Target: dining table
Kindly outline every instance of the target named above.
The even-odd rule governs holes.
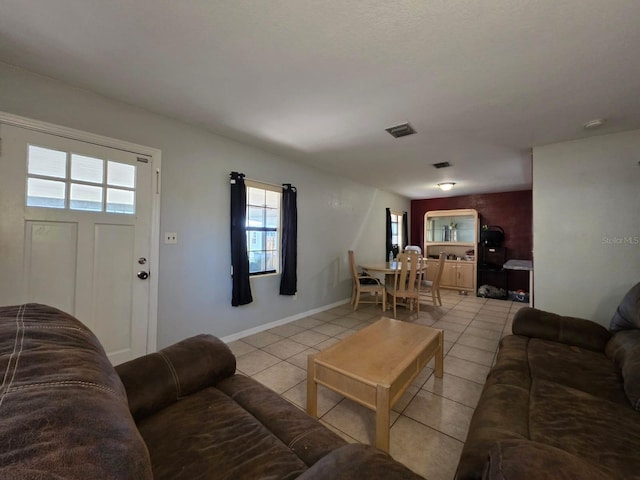
[[[385,274],[385,284],[393,283],[393,276],[401,267],[401,262],[395,260],[390,262],[380,262],[361,264],[360,267],[367,273],[373,276],[377,276],[374,274]],[[420,266],[419,274],[424,274],[424,273],[428,266],[426,259],[419,260]]]
[[[395,274],[396,270],[399,270],[401,266],[401,262],[395,261],[390,262],[381,262],[369,263],[360,265],[361,268],[369,273],[379,273],[387,275],[391,275]],[[426,270],[427,266],[427,261],[420,261],[422,271]]]

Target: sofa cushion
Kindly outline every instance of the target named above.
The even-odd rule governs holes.
[[[0,374],[4,380],[0,388],[0,414],[2,418],[0,433],[0,479],[68,479],[110,478],[138,480],[152,478],[148,453],[129,412],[123,386],[95,336],[78,320],[54,308],[35,304],[7,307],[0,307]]]
[[[619,404],[564,385],[535,378],[532,385],[529,419],[531,440],[557,447],[585,460],[595,462],[610,473],[621,478],[634,478],[640,471],[640,458],[637,454],[640,443],[640,415],[630,408],[622,408]]]
[[[624,382],[624,389],[627,397],[633,408],[640,411],[640,330],[623,330],[616,333],[607,345],[606,353],[613,359],[620,369]]]
[[[306,465],[310,466],[333,450],[347,444],[344,440],[295,406],[282,398],[274,392],[251,378],[241,375],[235,375],[218,383],[217,387],[228,395],[236,402],[250,413],[304,461]]]
[[[489,453],[489,461],[482,480],[548,480],[552,471],[554,480],[613,480],[615,477],[609,475],[603,471],[595,464],[583,458],[577,457],[557,448],[544,444],[527,440],[507,440],[494,443]]]
[[[640,329],[640,282],[629,290],[619,305],[610,322],[610,330],[613,332],[630,329]]]
[[[595,396],[628,406],[628,401],[624,392],[621,375],[615,364],[603,353],[555,342],[530,338],[527,351],[532,379],[547,380],[589,393]]]
[[[418,480],[423,479],[398,462],[394,462],[388,454],[371,446],[362,444],[348,444],[328,454],[301,475],[297,480],[352,480],[356,479],[377,480]]]
[[[208,387],[176,402],[152,415],[146,417],[137,424],[148,447],[155,480],[238,479],[292,479],[300,475],[307,467],[293,452],[252,415],[216,387]]]

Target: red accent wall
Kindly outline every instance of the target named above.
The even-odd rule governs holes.
[[[426,212],[434,210],[444,210],[468,208],[477,209],[480,219],[480,225],[499,225],[505,230],[505,241],[503,246],[507,248],[507,258],[532,260],[532,190],[517,191],[430,199],[411,200],[411,244],[424,246],[424,216]],[[520,280],[521,275],[517,275],[514,282],[518,288],[526,288]]]

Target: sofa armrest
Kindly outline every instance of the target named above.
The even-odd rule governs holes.
[[[524,307],[519,310],[514,317],[512,329],[513,334],[553,341],[591,350],[602,352],[610,338],[610,334],[606,328],[594,322],[584,319],[564,316],[528,307]]]
[[[217,382],[234,374],[236,367],[235,357],[226,344],[214,336],[204,334],[189,338],[165,348],[157,352],[140,357],[117,366],[116,370],[125,387],[130,411],[136,421],[170,405],[185,396],[217,383]]]
[[[419,480],[424,479],[393,459],[385,453],[371,446],[362,444],[348,444],[329,453],[298,477],[297,480],[351,480],[357,478],[365,478],[369,480]]]
[[[614,478],[594,463],[552,446],[527,440],[507,440],[496,443],[489,452],[489,460],[482,478],[486,480],[545,480],[551,478],[558,480],[613,480]]]

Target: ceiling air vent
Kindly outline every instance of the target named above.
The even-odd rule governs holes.
[[[438,169],[443,168],[449,167],[452,165],[448,162],[439,162],[441,163],[436,163],[432,164],[434,167]]]
[[[416,133],[415,129],[408,123],[402,124],[387,128],[385,130],[394,137],[398,138],[414,134]]]

